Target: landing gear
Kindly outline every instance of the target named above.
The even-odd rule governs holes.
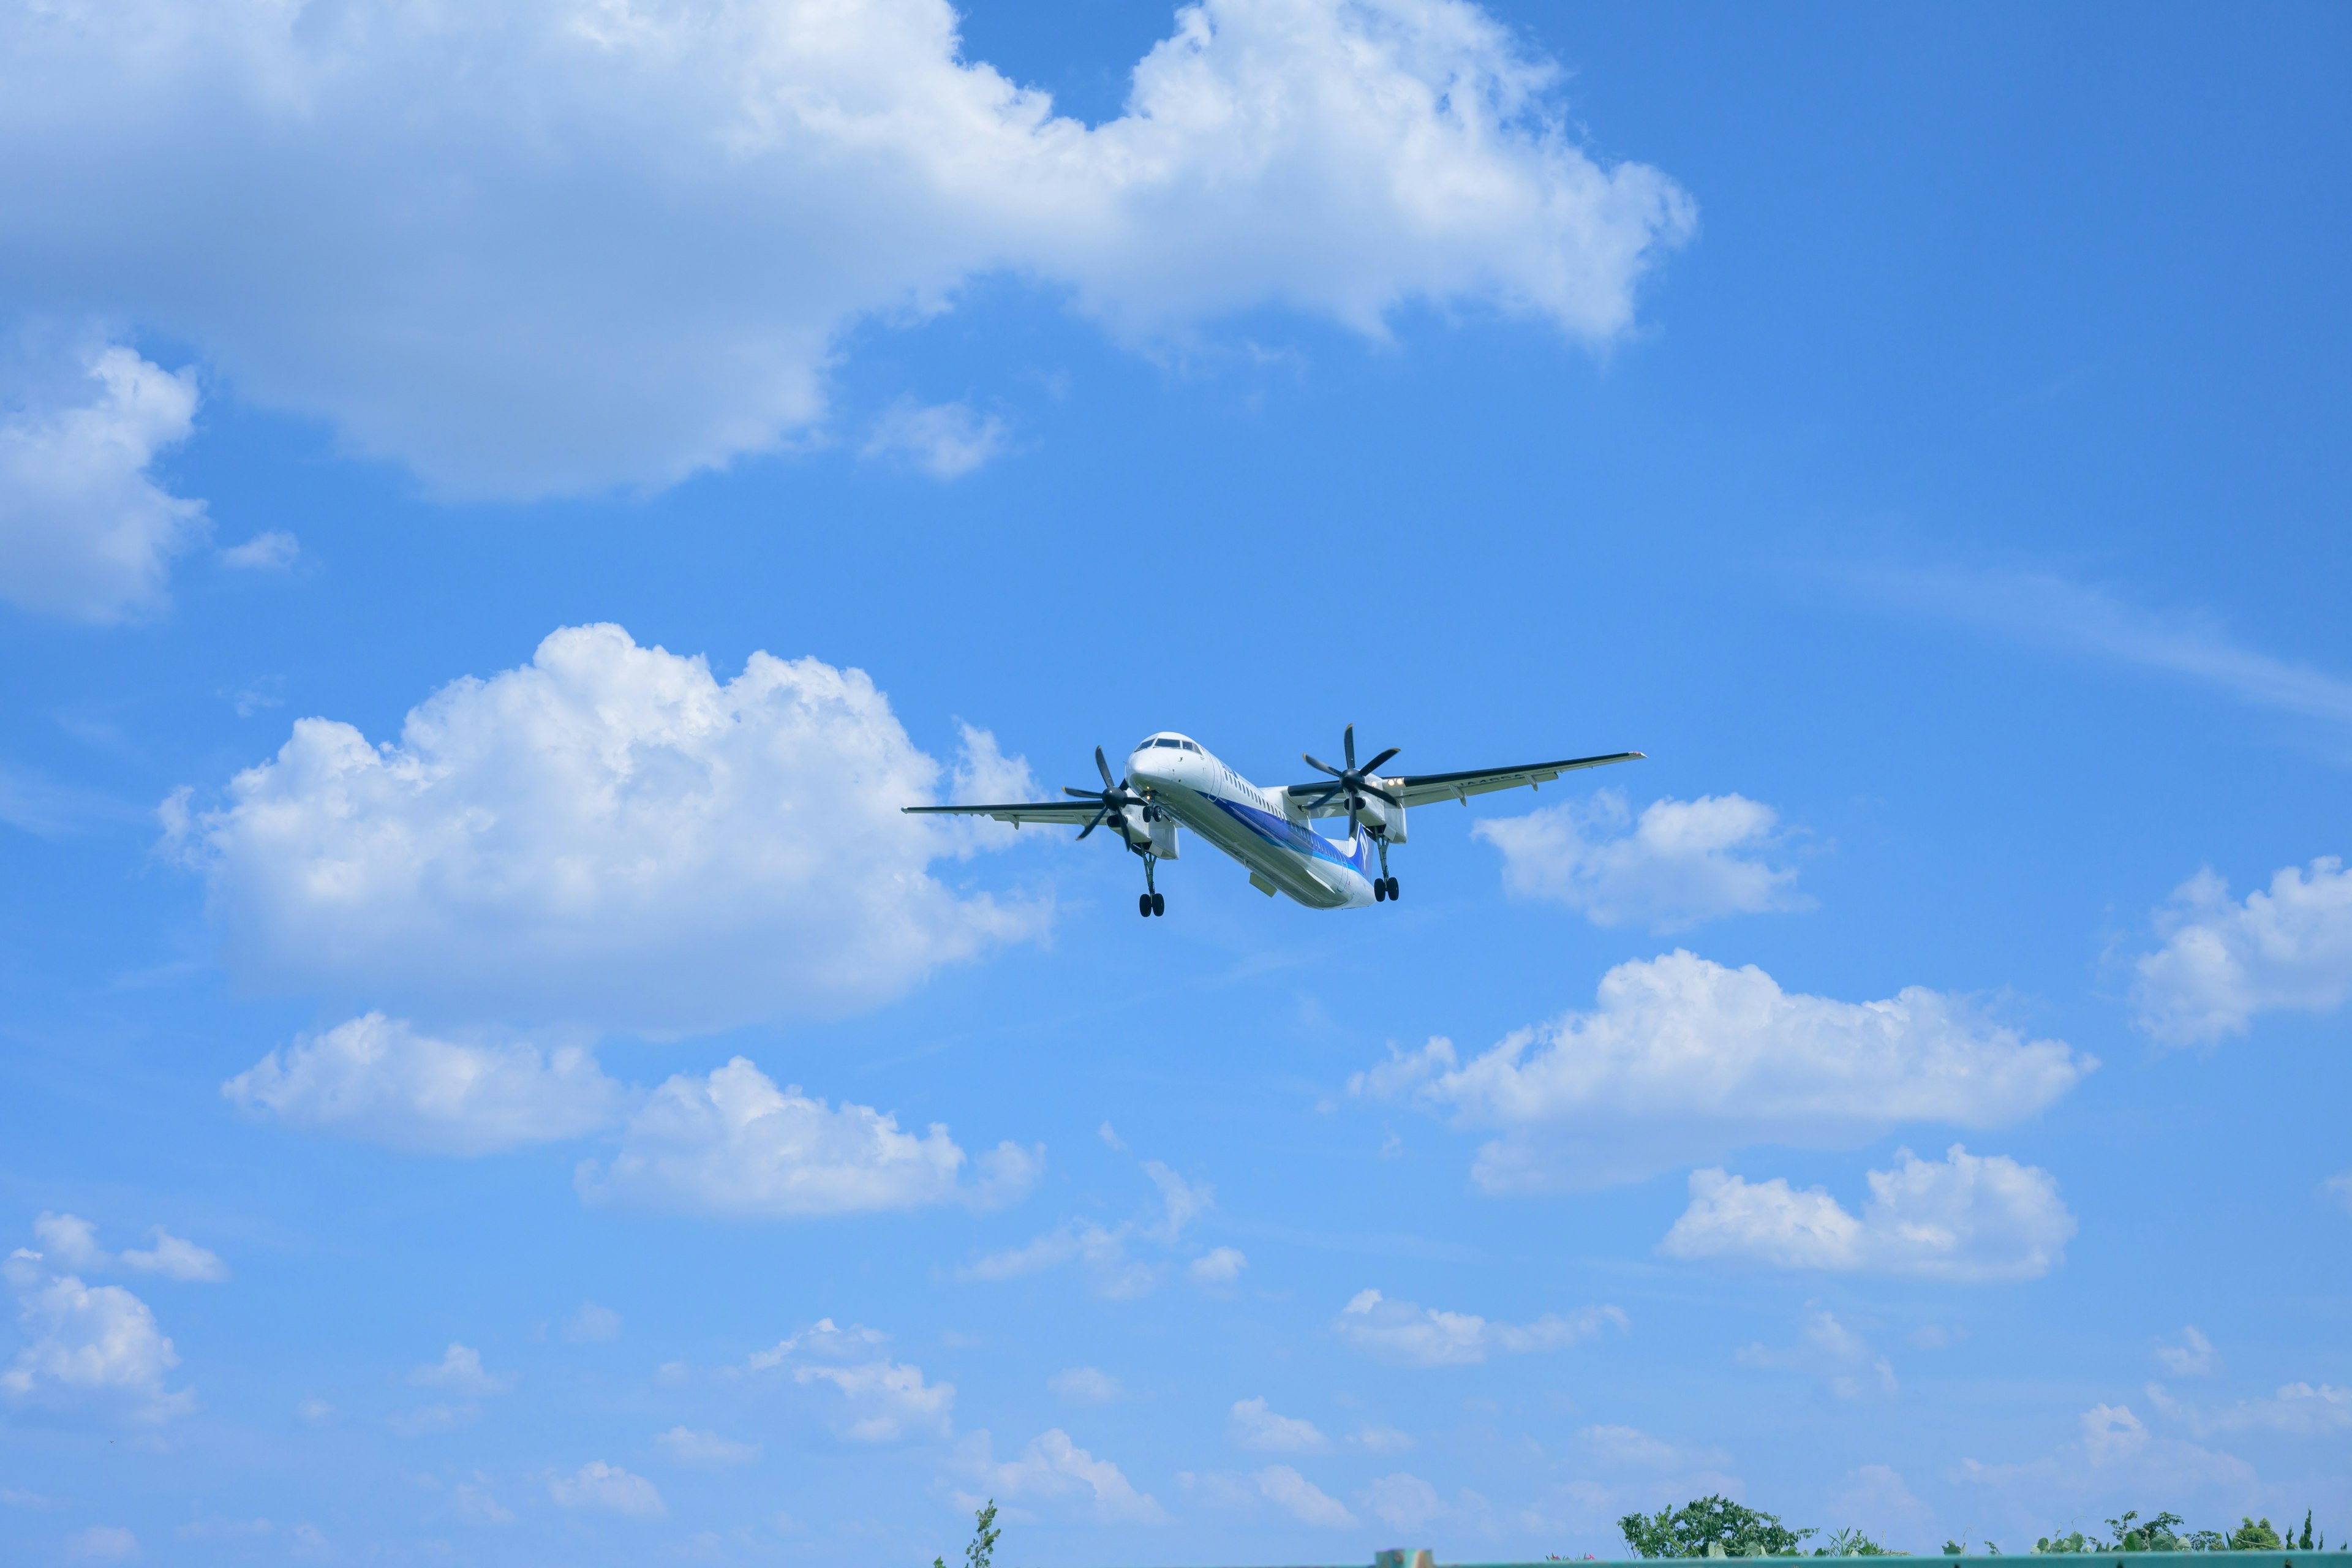
[[[1152,916],[1163,916],[1165,904],[1164,896],[1154,892],[1150,895]]]
[[[1388,846],[1385,835],[1374,838],[1380,854],[1381,876],[1373,881],[1376,901],[1395,901],[1400,896],[1399,881],[1388,873],[1387,855]]]
[[[1149,918],[1164,914],[1165,903],[1164,895],[1160,894],[1152,885],[1156,857],[1147,854],[1143,856],[1145,861],[1147,879],[1147,890],[1139,897],[1139,912],[1141,917]]]

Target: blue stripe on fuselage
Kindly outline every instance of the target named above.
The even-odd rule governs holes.
[[[1351,853],[1342,853],[1339,845],[1286,817],[1217,796],[1210,796],[1213,803],[1265,841],[1311,858],[1323,858],[1361,872],[1365,847],[1359,837]]]

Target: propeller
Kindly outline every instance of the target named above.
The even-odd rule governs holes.
[[[1304,762],[1338,781],[1307,803],[1307,809],[1313,812],[1339,795],[1347,795],[1350,817],[1362,809],[1365,795],[1374,795],[1392,805],[1400,805],[1395,796],[1369,781],[1379,766],[1396,755],[1402,748],[1387,748],[1359,767],[1355,759],[1354,728],[1351,722],[1345,728],[1343,742],[1346,768],[1336,768],[1307,753],[1302,753]]]
[[[1098,745],[1095,750],[1095,759],[1105,787],[1097,792],[1064,786],[1064,794],[1074,798],[1098,801],[1101,806],[1078,836],[1081,840],[1089,835],[1108,818],[1118,816],[1119,833],[1124,840],[1128,837],[1124,814],[1128,805],[1149,805],[1148,796],[1130,789],[1124,779],[1114,782],[1103,749]]]

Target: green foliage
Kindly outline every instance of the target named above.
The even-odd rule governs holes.
[[[2284,1549],[2285,1544],[2266,1517],[2258,1521],[2242,1515],[2242,1526],[2228,1536],[2228,1549],[2234,1551],[2276,1551]]]
[[[1846,1529],[1832,1533],[1824,1546],[1815,1549],[1814,1556],[1870,1556],[1907,1554],[1892,1552],[1857,1529]]]
[[[2182,1521],[2180,1516],[2168,1512],[2161,1512],[2143,1522],[2139,1521],[2137,1510],[2128,1510],[2106,1521],[2114,1534],[2114,1542],[2099,1546],[2102,1551],[2130,1552],[2151,1551],[2173,1552],[2190,1549],[2176,1531]]]
[[[974,1539],[967,1546],[965,1555],[966,1568],[991,1568],[993,1551],[1002,1533],[994,1525],[998,1511],[992,1499],[974,1513],[976,1523]],[[932,1568],[945,1568],[943,1558],[935,1557]]]
[[[1711,1547],[1719,1547],[1727,1556],[1795,1555],[1803,1540],[1819,1532],[1811,1529],[1790,1530],[1779,1516],[1747,1508],[1717,1494],[1651,1516],[1630,1512],[1618,1522],[1629,1548],[1640,1558],[1709,1556]]]
[[[2061,1537],[2043,1537],[2037,1541],[2034,1550],[2036,1553],[2083,1553],[2099,1549],[2097,1543],[2090,1541],[2078,1530]]]

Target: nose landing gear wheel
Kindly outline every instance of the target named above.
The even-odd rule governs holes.
[[[1150,895],[1150,913],[1154,916],[1164,915],[1164,896],[1154,892]]]

